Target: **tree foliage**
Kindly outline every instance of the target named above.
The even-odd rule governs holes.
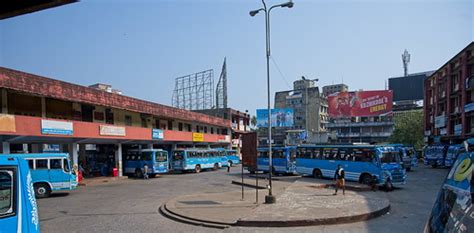
[[[423,138],[424,137],[423,132],[423,112],[419,111],[415,111],[413,112],[409,112],[394,116],[394,124],[395,122],[393,134],[390,139],[389,139],[391,143],[400,143],[404,144],[413,145],[418,149],[422,148],[424,143]]]

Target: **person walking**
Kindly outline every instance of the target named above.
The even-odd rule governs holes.
[[[230,161],[228,161],[227,164],[227,172],[229,173],[230,172],[230,168],[232,165]]]
[[[148,166],[145,162],[143,169],[143,176],[145,180],[149,179],[148,174]]]
[[[342,188],[343,190],[343,195],[345,195],[345,174],[344,170],[340,164],[337,167],[334,178],[336,182],[335,185],[335,193],[332,195],[337,195],[338,189],[338,188]]]

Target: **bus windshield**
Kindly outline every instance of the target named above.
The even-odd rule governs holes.
[[[380,159],[381,163],[392,163],[399,162],[399,153],[401,152],[394,151],[391,151],[387,152],[382,152],[380,156]]]
[[[183,160],[184,158],[184,151],[174,151],[173,154],[172,158],[174,161]]]
[[[167,160],[167,153],[165,152],[156,152],[155,158],[156,162],[166,162]]]
[[[236,156],[236,151],[228,151],[228,155],[231,156]]]

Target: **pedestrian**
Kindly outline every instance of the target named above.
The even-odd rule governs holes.
[[[337,195],[338,188],[342,187],[343,191],[343,195],[345,195],[345,174],[344,170],[340,164],[337,167],[334,178],[336,182],[335,183],[335,193],[332,195]]]
[[[227,172],[229,173],[230,172],[231,162],[229,161],[227,161]]]
[[[374,191],[376,191],[378,179],[377,178],[375,175],[373,175],[371,181],[370,180],[370,184],[372,191],[376,192]]]
[[[148,174],[148,167],[147,163],[145,163],[143,169],[143,176],[145,180],[149,179]]]

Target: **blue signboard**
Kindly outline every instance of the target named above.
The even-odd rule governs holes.
[[[464,111],[466,112],[469,112],[474,110],[474,103],[468,103],[470,104],[466,104],[464,107]]]
[[[289,108],[282,108],[280,109],[271,109],[271,126],[274,127],[292,127],[294,123],[294,118],[293,120],[294,113],[293,109]],[[268,110],[266,109],[257,109],[257,127],[268,127]]]
[[[163,130],[157,129],[152,129],[152,139],[164,139],[164,135]]]

